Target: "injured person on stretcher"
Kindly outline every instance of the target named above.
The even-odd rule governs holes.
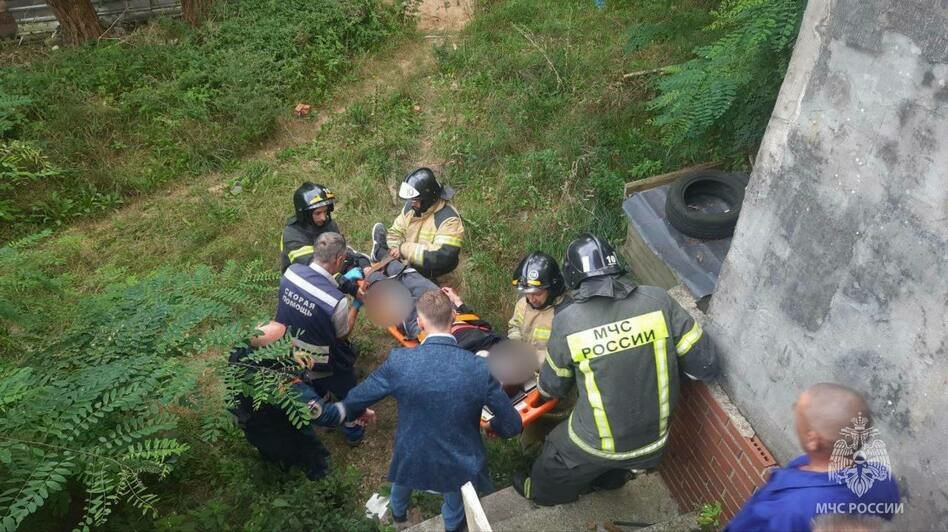
[[[542,406],[542,411],[534,412],[537,408],[536,376],[543,359],[540,353],[529,344],[516,340],[509,340],[502,335],[494,331],[490,323],[482,319],[468,307],[452,288],[440,287],[414,269],[398,260],[387,259],[364,269],[365,280],[362,289],[365,312],[376,325],[386,328],[407,348],[416,345],[423,339],[417,320],[414,304],[424,293],[435,290],[442,290],[455,306],[456,318],[450,330],[461,348],[486,358],[491,372],[497,379],[522,415],[525,424],[529,424],[533,419],[551,408],[555,402]],[[484,419],[489,420],[492,413],[484,412]]]

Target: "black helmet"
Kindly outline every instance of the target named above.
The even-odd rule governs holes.
[[[399,197],[404,200],[409,201],[417,199],[421,201],[421,208],[415,210],[416,215],[419,215],[427,210],[439,199],[450,199],[454,192],[448,187],[443,187],[437,180],[432,169],[425,167],[421,167],[411,172],[403,179],[399,191]]]
[[[615,251],[609,243],[595,235],[588,233],[583,233],[568,245],[564,260],[563,271],[566,283],[571,290],[577,289],[582,281],[593,277],[624,274],[625,270],[620,265]]]
[[[335,199],[335,195],[326,187],[322,185],[309,182],[304,182],[295,192],[293,198],[297,221],[306,226],[313,225],[311,212],[323,206],[328,206],[328,212],[331,214],[334,209]]]
[[[525,257],[514,270],[512,278],[512,283],[520,292],[529,293],[548,288],[549,294],[545,303],[535,308],[539,310],[551,305],[565,290],[565,283],[559,267],[554,258],[542,251],[535,251]]]

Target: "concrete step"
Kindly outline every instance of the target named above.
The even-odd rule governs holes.
[[[660,523],[644,528],[638,530],[638,532],[696,532],[701,530],[697,520],[698,516],[697,512],[693,512],[680,515]]]
[[[532,511],[536,506],[516,493],[513,488],[508,487],[481,498],[481,504],[491,524],[507,520],[519,514]],[[444,531],[442,517],[438,515],[408,529],[409,532],[429,532]]]
[[[587,531],[592,524],[616,521],[655,523],[664,523],[679,517],[679,510],[663,482],[657,473],[639,476],[619,490],[596,492],[585,495],[576,502],[553,507],[539,507],[522,498],[510,487],[481,498],[481,503],[494,531],[572,530]],[[442,519],[438,516],[408,529],[414,532],[430,532],[444,530]],[[678,528],[655,529],[665,531],[691,529],[685,522]]]

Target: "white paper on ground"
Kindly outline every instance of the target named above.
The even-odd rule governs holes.
[[[370,499],[365,503],[365,517],[383,519],[389,508],[388,504],[389,502],[389,497],[380,496],[379,493],[374,493]]]

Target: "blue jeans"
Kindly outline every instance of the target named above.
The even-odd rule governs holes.
[[[443,498],[442,513],[445,529],[449,531],[459,528],[464,521],[465,517],[464,507],[460,490],[450,492],[446,492],[442,493]],[[398,484],[393,484],[391,489],[390,504],[394,516],[402,517],[407,515],[407,511],[411,500],[412,489]]]

